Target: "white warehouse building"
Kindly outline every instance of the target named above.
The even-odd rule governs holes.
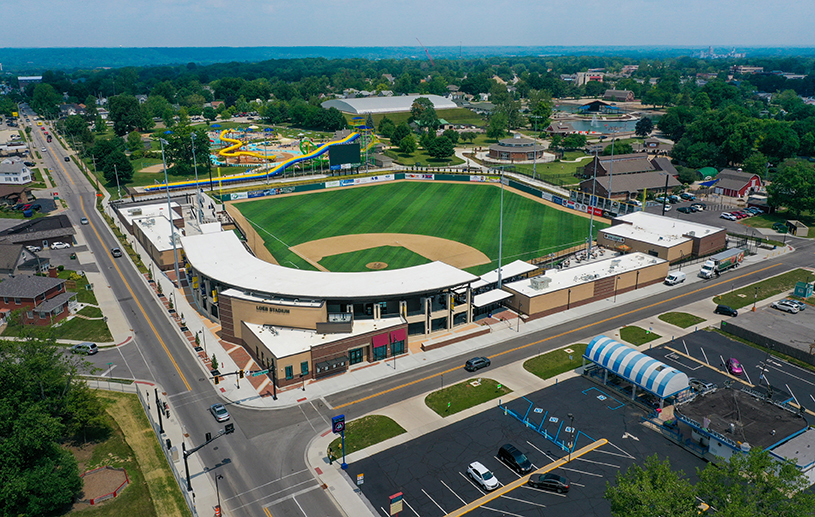
[[[357,114],[365,114],[409,112],[414,101],[421,97],[429,99],[433,104],[435,110],[446,109],[454,109],[459,107],[449,99],[436,95],[428,94],[426,95],[412,95],[385,97],[375,97],[340,99],[334,99],[326,101],[320,104],[323,108],[328,109],[333,107],[344,113]]]

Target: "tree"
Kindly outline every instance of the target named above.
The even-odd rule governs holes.
[[[41,83],[34,86],[32,98],[31,106],[36,112],[53,118],[58,112],[58,105],[63,101],[63,97],[49,84]]]
[[[505,135],[506,134],[507,120],[506,114],[498,112],[491,114],[486,132],[486,136],[490,138],[497,139]]]
[[[448,158],[454,154],[454,144],[445,136],[439,136],[441,137],[434,138],[430,144],[428,150],[428,154],[435,158],[440,159]]]
[[[717,464],[709,464],[700,472],[697,487],[698,496],[717,511],[715,515],[725,517],[755,517],[772,515],[789,517],[810,516],[815,505],[815,495],[805,490],[809,485],[804,475],[794,462],[789,460],[779,462],[766,451],[754,447],[748,454],[734,454],[728,461]]]
[[[611,509],[613,517],[651,517],[655,516],[686,517],[698,517],[698,510],[693,487],[682,472],[675,472],[671,469],[669,459],[661,460],[655,455],[647,458],[643,468],[636,464],[631,465],[625,473],[617,473],[614,485],[608,483],[604,497],[611,503]]]
[[[635,130],[636,135],[642,138],[646,137],[653,131],[654,127],[653,121],[648,117],[643,117],[636,123]]]
[[[585,147],[587,143],[587,136],[582,134],[568,134],[562,141],[562,147],[569,149],[581,149]]]
[[[447,129],[441,134],[453,143],[453,145],[457,144],[459,140],[460,136],[458,132],[452,129]]]
[[[770,205],[774,207],[787,207],[790,212],[798,217],[803,211],[815,209],[815,167],[806,162],[798,160],[786,160],[778,167],[777,171],[773,176],[773,182],[767,187]]]
[[[209,121],[210,123],[215,121],[217,118],[217,113],[214,108],[210,106],[203,108],[203,117]]]
[[[165,135],[165,153],[167,162],[173,164],[168,171],[173,175],[189,175],[193,173],[197,164],[199,174],[208,173],[211,165],[210,158],[210,141],[205,128],[194,128],[188,125],[178,125],[171,134]],[[195,147],[195,152],[193,153],[193,140]],[[194,141],[191,134],[196,134]],[[193,163],[193,154],[195,155],[195,163]]]
[[[615,142],[612,148],[612,144],[606,147],[601,154],[605,156],[612,154],[612,150],[615,155],[629,154],[633,152],[633,148],[631,144],[627,142]]]
[[[439,125],[439,120],[434,107],[432,101],[424,97],[420,97],[413,101],[411,108],[411,117],[421,128],[434,131]]]
[[[399,141],[399,149],[401,153],[407,154],[411,154],[416,151],[417,147],[417,143],[416,139],[413,134],[410,133],[405,136]]]
[[[96,160],[97,169],[102,171],[105,179],[109,185],[115,185],[117,181],[117,176],[120,185],[132,181],[133,169],[132,165],[123,151],[124,145],[121,139],[117,138],[112,139],[98,139],[91,151]]]
[[[396,126],[391,136],[391,142],[399,146],[403,138],[411,134],[412,132],[410,128],[406,122],[403,122]]]
[[[138,132],[134,131],[128,134],[127,139],[126,145],[127,149],[131,154],[131,158],[138,158],[142,156],[144,147],[141,136]]]
[[[384,116],[381,120],[377,129],[378,129],[379,134],[386,138],[391,138],[396,127],[393,121],[386,116]]]
[[[743,171],[750,174],[755,174],[762,177],[766,174],[768,159],[762,152],[754,152],[743,162]]]
[[[81,142],[82,144],[89,145],[93,143],[94,137],[90,130],[86,121],[82,116],[76,115],[67,116],[61,123],[64,130],[67,135],[77,141]]]
[[[372,129],[376,127],[375,126],[373,118],[371,113],[368,113],[366,120],[366,126]]]
[[[551,98],[544,98],[534,103],[529,115],[529,126],[534,130],[536,127],[538,131],[541,131],[549,125],[551,121],[550,119],[552,111],[552,107]]]
[[[114,133],[118,136],[123,136],[136,129],[144,131],[148,129],[152,126],[152,121],[143,107],[135,97],[131,95],[119,95],[112,97],[109,101],[109,117],[114,123]]]

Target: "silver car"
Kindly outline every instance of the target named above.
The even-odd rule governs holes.
[[[214,404],[210,407],[210,411],[219,423],[228,420],[230,416],[228,411],[223,404],[219,403]]]
[[[783,299],[782,302],[787,303],[793,305],[799,309],[799,311],[802,311],[806,309],[807,304],[803,302],[797,300],[791,299]]]
[[[771,306],[772,308],[793,314],[798,314],[799,310],[797,306],[784,300],[772,302]]]

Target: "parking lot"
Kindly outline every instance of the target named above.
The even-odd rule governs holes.
[[[492,471],[502,486],[520,477],[496,457],[498,450],[504,443],[511,443],[524,452],[537,470],[568,454],[545,436],[544,432],[568,444],[573,435],[576,450],[604,437],[610,442],[552,472],[570,479],[571,489],[566,495],[522,486],[488,503],[470,514],[474,515],[543,516],[610,515],[610,507],[603,497],[607,482],[613,483],[617,473],[655,453],[662,459],[669,457],[674,468],[683,471],[695,482],[695,469],[706,463],[640,424],[644,412],[620,396],[584,378],[574,378],[508,403],[507,408],[523,417],[527,415],[531,425],[526,425],[498,407],[349,465],[348,472],[354,481],[363,474],[362,491],[378,512],[387,517],[389,496],[399,492],[404,493],[404,516],[442,516],[483,496],[485,492],[467,477],[466,470],[470,462],[479,461]],[[568,414],[573,414],[574,430],[570,433],[571,421]]]
[[[749,218],[736,221],[731,221],[720,217],[723,212],[729,212],[738,209],[731,205],[723,204],[722,199],[717,196],[711,196],[713,199],[697,199],[694,201],[683,201],[679,203],[670,204],[671,210],[664,213],[666,217],[676,218],[717,227],[724,228],[729,232],[744,234],[752,234],[752,228],[743,223],[750,220]],[[699,202],[703,203],[707,206],[703,211],[688,213],[679,212],[679,208],[688,207],[692,204]],[[645,212],[662,215],[662,204],[654,204],[645,208]],[[784,240],[783,234],[779,234],[775,232],[770,232],[769,238],[777,237],[777,240]],[[754,231],[758,234],[758,230]]]
[[[715,332],[697,331],[673,342],[644,352],[684,372],[689,376],[716,383],[720,387],[728,380],[733,381],[733,377],[726,375],[723,362],[733,356],[743,365],[744,373],[740,378],[749,383],[760,387],[760,392],[766,392],[767,378],[773,387],[773,399],[782,402],[791,400],[807,407],[815,407],[815,374],[795,365],[771,356],[761,350],[730,339]],[[783,319],[786,315],[770,308],[764,308],[765,315],[773,315]],[[691,357],[691,359],[672,352],[671,348]],[[734,386],[739,385],[738,381],[734,381]]]

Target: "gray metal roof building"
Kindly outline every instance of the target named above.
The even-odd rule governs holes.
[[[443,109],[453,109],[458,107],[454,102],[441,96],[428,94],[429,95],[413,95],[386,97],[374,97],[360,98],[338,99],[329,100],[322,103],[321,106],[326,109],[333,107],[342,112],[354,114],[409,112],[414,101],[420,97],[427,98],[433,103],[434,109],[438,110]]]

